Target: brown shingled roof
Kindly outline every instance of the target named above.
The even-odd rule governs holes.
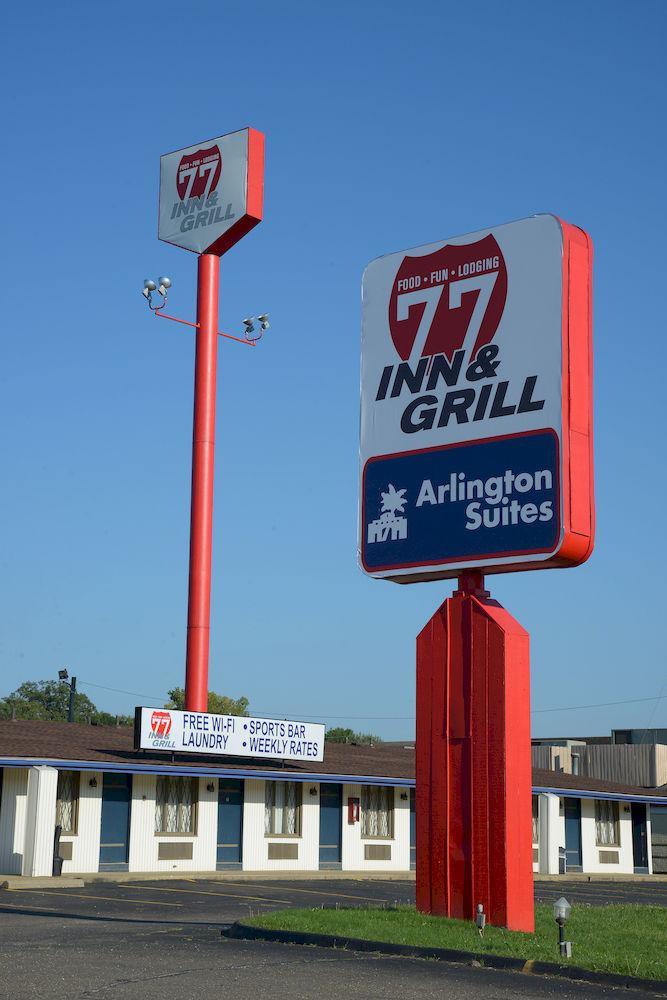
[[[0,758],[28,757],[43,760],[59,760],[125,763],[129,765],[157,765],[211,767],[211,769],[280,769],[281,762],[260,759],[181,754],[176,754],[173,764],[170,755],[133,750],[133,727],[96,726],[74,723],[15,720],[0,722]],[[378,776],[409,779],[414,778],[414,750],[395,744],[367,746],[331,742],[326,744],[323,762],[288,761],[285,766],[292,772]]]
[[[263,770],[274,772],[282,770],[280,762],[260,759],[178,754],[172,763],[170,755],[133,750],[133,727],[92,726],[83,724],[32,720],[0,721],[0,759],[32,758],[42,761],[57,760],[125,764],[129,767],[152,765],[173,768],[181,766],[229,770]],[[415,780],[415,744],[395,742],[369,746],[330,742],[326,744],[323,762],[286,761],[285,768],[293,773],[382,777]],[[619,784],[601,779],[546,770],[534,769],[533,774],[533,787],[569,791],[594,791],[651,797],[667,798],[667,785],[654,789]]]
[[[605,792],[618,794],[639,795],[654,797],[667,797],[667,786],[656,788],[650,788],[617,783],[598,778],[540,769],[533,769],[533,786],[539,788],[552,788],[566,792],[570,790],[580,790]]]

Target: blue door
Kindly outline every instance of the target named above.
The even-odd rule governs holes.
[[[633,864],[635,873],[648,874],[649,870],[646,804],[633,802],[631,806],[631,812],[633,843]]]
[[[566,861],[568,871],[582,871],[581,813],[581,800],[573,798],[564,798],[565,824],[565,839]]]
[[[228,869],[237,869],[242,867],[242,824],[243,818],[244,784],[242,780],[234,779],[220,779],[218,791],[218,823],[216,864],[217,870]]]
[[[410,866],[411,870],[416,870],[416,830],[415,807],[415,790],[413,787],[410,791]]]
[[[129,831],[132,776],[127,774],[116,774],[108,773],[103,775],[101,826],[99,871],[110,870],[127,870],[129,853]]]
[[[342,828],[342,786],[338,784],[327,784],[320,784],[320,830],[319,863],[321,869],[340,869],[342,858],[341,850]]]

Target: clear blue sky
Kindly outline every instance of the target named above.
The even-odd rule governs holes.
[[[41,1],[5,10],[2,43],[2,256],[0,662],[3,694],[25,679],[53,677],[64,664],[83,681],[160,698],[183,678],[187,581],[193,339],[187,328],[152,320],[139,293],[144,276],[167,272],[173,279],[172,312],[193,318],[196,258],[155,238],[159,154],[251,123],[267,134],[265,221],[223,260],[221,326],[234,330],[245,315],[269,309],[273,327],[258,350],[220,343],[211,688],[249,697],[256,713],[316,717],[402,739],[413,736],[415,635],[452,588],[446,582],[401,587],[363,577],[355,561],[357,480],[360,278],[367,261],[381,254],[549,210],[589,230],[595,242],[597,549],[584,568],[492,578],[492,593],[532,632],[532,702],[535,710],[665,695],[664,701],[533,715],[535,733],[606,733],[611,726],[667,725],[667,672],[664,648],[665,339],[666,6],[664,2],[417,2],[261,3],[57,4]],[[81,686],[101,707],[120,712],[148,699]]]

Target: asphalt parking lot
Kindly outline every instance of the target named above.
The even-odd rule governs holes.
[[[618,991],[485,969],[257,942],[237,942],[220,938],[220,926],[249,915],[288,906],[359,905],[387,902],[414,903],[414,882],[393,880],[264,881],[259,878],[245,881],[175,880],[88,883],[84,887],[0,890],[0,997],[22,998],[93,998],[121,1000],[153,996],[157,992],[191,1000],[223,992],[241,1000],[270,994],[273,1000],[339,996],[386,998],[404,997],[470,999],[512,997],[587,997],[616,996]],[[666,883],[537,883],[536,897],[547,902],[564,893],[573,902],[599,904],[628,901],[667,904]]]

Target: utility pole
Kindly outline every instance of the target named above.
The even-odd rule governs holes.
[[[74,712],[75,704],[76,684],[77,680],[75,676],[72,676],[70,680],[69,687],[68,716],[68,722],[74,722]],[[68,670],[64,668],[58,671],[58,676],[61,681],[66,682],[69,678]]]

